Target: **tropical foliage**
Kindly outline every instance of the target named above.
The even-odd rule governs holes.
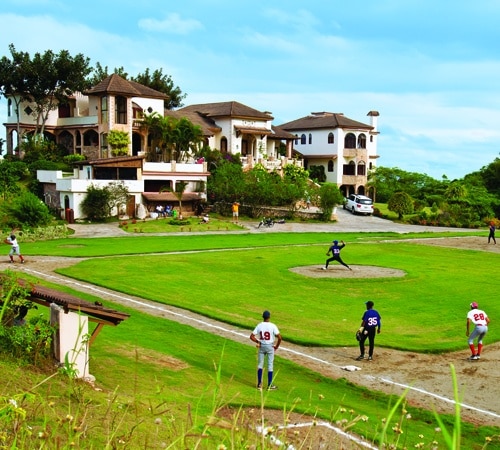
[[[220,203],[220,213],[229,214],[229,207],[235,200],[245,205],[246,213],[252,217],[260,216],[263,207],[279,207],[288,210],[288,216],[292,217],[297,208],[298,202],[305,197],[308,189],[308,172],[302,168],[292,165],[285,166],[282,174],[275,171],[270,172],[261,164],[256,164],[251,170],[244,172],[238,160],[234,162],[223,158],[216,158],[217,154],[212,154],[207,162],[212,171],[208,183],[207,189],[210,200]]]
[[[46,121],[50,112],[58,107],[58,105],[67,103],[68,97],[77,91],[83,92],[89,86],[87,77],[93,69],[89,66],[89,59],[80,53],[73,57],[67,50],[62,50],[56,55],[52,50],[48,50],[43,53],[35,53],[32,58],[29,53],[17,51],[12,43],[9,47],[11,58],[4,56],[0,59],[0,92],[4,95],[11,95],[16,104],[15,110],[19,125],[19,106],[22,101],[28,101],[32,103],[32,114],[36,120],[36,125],[35,135],[43,136]]]
[[[396,168],[378,167],[369,174],[369,185],[375,193],[375,200],[379,203],[391,203],[402,220],[404,215],[408,215],[407,220],[414,223],[466,227],[478,227],[483,225],[494,217],[500,216],[500,205],[499,184],[495,177],[500,167],[500,161],[498,157],[494,162],[479,171],[466,176],[464,178],[450,181],[445,177],[441,180],[434,179],[425,174],[409,172]],[[409,204],[411,200],[413,204],[413,212]],[[406,194],[402,203],[402,193]]]
[[[173,160],[180,162],[186,160],[188,157],[198,155],[200,146],[203,141],[203,135],[200,127],[194,124],[185,118],[178,119],[168,116],[162,116],[156,112],[149,115],[145,115],[142,124],[142,128],[148,132],[151,140],[147,157],[150,161],[157,161],[169,162]]]
[[[107,138],[108,142],[111,148],[111,152],[113,156],[120,156],[128,154],[128,147],[130,142],[128,133],[124,131],[116,130],[112,130],[108,133]]]

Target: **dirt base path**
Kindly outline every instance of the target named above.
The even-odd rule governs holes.
[[[500,343],[494,344],[485,343],[481,360],[472,362],[467,360],[470,352],[466,348],[464,333],[464,351],[437,355],[430,355],[386,349],[377,346],[373,361],[355,361],[359,351],[356,346],[345,348],[319,348],[303,347],[284,342],[277,355],[293,361],[325,376],[333,378],[345,378],[351,382],[374,390],[401,395],[408,388],[407,397],[412,405],[453,414],[454,410],[453,390],[450,365],[454,365],[462,398],[462,418],[473,423],[500,426],[500,373],[498,369],[500,358]],[[32,256],[27,258],[27,264],[5,264],[5,269],[9,268],[95,295],[112,302],[192,326],[205,331],[218,334],[247,345],[251,345],[248,337],[251,330],[242,329],[173,307],[161,305],[138,297],[134,297],[67,278],[55,273],[55,269],[75,264],[82,259]],[[309,276],[350,277],[365,277],[388,276],[387,272],[380,275],[376,271],[392,270],[354,265],[352,272],[340,266],[334,266],[331,270],[323,271],[317,266],[292,269]],[[484,238],[473,237],[425,239],[425,244],[499,252],[500,245],[488,245]],[[398,270],[389,276],[401,276]]]

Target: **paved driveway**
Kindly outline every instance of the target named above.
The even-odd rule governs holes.
[[[314,223],[288,222],[284,224],[276,224],[271,228],[262,227],[257,229],[258,221],[252,222],[242,222],[246,230],[239,232],[228,232],[232,234],[245,233],[300,232],[327,232],[332,233],[339,232],[395,232],[400,234],[415,232],[442,232],[446,231],[461,232],[471,231],[470,229],[466,229],[446,227],[439,227],[399,224],[379,217],[371,216],[354,215],[340,207],[337,211],[337,222],[331,223]],[[71,224],[67,226],[75,231],[74,237],[105,237],[128,236],[144,236],[140,234],[129,233],[119,228],[117,223],[112,223],[108,224]],[[172,235],[173,233],[148,233],[148,235]],[[226,233],[223,230],[212,234]],[[199,234],[206,234],[212,232],[202,232]],[[184,235],[187,233],[178,233]]]
[[[390,232],[403,233],[420,232],[467,231],[471,231],[470,229],[466,229],[446,227],[439,227],[399,224],[379,217],[373,216],[355,215],[350,212],[340,208],[337,211],[337,222],[331,223],[294,223],[276,224],[271,228],[260,228],[256,230],[258,222],[246,224],[250,231],[265,232],[277,232],[281,231],[290,232]]]

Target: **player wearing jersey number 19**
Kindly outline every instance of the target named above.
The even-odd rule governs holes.
[[[366,310],[362,318],[361,326],[360,330],[361,336],[359,343],[360,355],[356,360],[363,360],[365,356],[365,342],[367,338],[369,341],[369,353],[368,360],[371,361],[373,357],[375,337],[376,333],[379,334],[381,330],[381,316],[377,311],[373,309],[374,303],[370,301],[365,302]]]
[[[278,388],[274,385],[273,386],[274,353],[280,346],[282,338],[276,325],[270,322],[270,312],[266,310],[262,313],[263,321],[258,324],[250,336],[250,339],[257,344],[258,352],[257,388],[262,390],[262,382],[264,363],[267,355],[268,384],[266,389],[270,390],[274,390]]]
[[[468,344],[472,354],[469,358],[471,360],[479,360],[483,345],[482,341],[488,330],[488,325],[490,321],[486,313],[478,308],[478,304],[473,301],[470,305],[471,310],[467,313],[466,334],[468,338]],[[475,351],[474,340],[478,338],[477,352]],[[474,324],[474,330],[469,334],[471,322]]]

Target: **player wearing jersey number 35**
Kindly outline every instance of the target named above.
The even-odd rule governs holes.
[[[356,360],[363,360],[365,357],[365,342],[368,338],[369,344],[368,361],[371,361],[373,357],[375,337],[376,333],[379,334],[381,330],[381,317],[377,310],[373,310],[374,303],[370,301],[365,302],[366,310],[362,318],[361,327],[359,330],[361,336],[359,341],[360,355]]]
[[[270,390],[278,389],[273,383],[274,352],[279,348],[282,338],[276,325],[270,322],[270,312],[266,310],[262,313],[263,321],[258,324],[250,336],[250,339],[257,344],[258,352],[257,388],[257,389],[262,390],[262,382],[264,363],[267,355],[268,384],[266,389]]]
[[[479,360],[483,345],[483,339],[487,332],[490,320],[485,312],[479,309],[477,302],[472,302],[470,305],[471,310],[467,313],[466,334],[468,338],[468,344],[472,353],[468,360]],[[475,349],[474,340],[478,338],[477,353]],[[472,333],[470,333],[470,326],[471,322],[474,326]]]

